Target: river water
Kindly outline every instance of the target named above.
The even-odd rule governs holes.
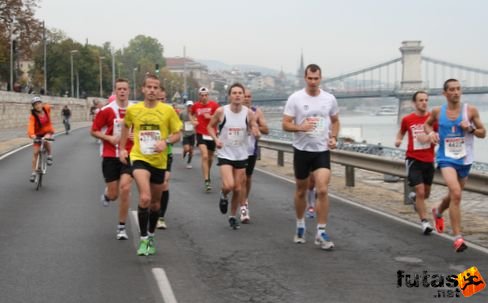
[[[381,145],[394,148],[395,137],[398,130],[397,120],[397,116],[376,116],[373,112],[367,113],[363,113],[356,111],[341,110],[339,115],[341,124],[341,129],[345,131],[351,131],[354,133],[359,133],[360,139],[372,144],[376,144],[381,143]],[[488,163],[488,137],[484,139],[475,139],[475,161]],[[276,109],[272,110],[272,114],[267,115],[267,109],[263,110],[269,122],[270,128],[277,130],[281,130],[281,115]],[[483,102],[479,108],[480,116],[486,128],[488,128],[488,108],[484,106]],[[406,149],[407,137],[405,134],[401,149]]]

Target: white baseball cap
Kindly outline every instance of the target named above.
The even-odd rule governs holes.
[[[194,104],[193,101],[189,100],[187,101],[186,101],[185,105],[188,106],[192,106]]]
[[[204,87],[200,87],[202,88],[198,88],[200,89],[198,90],[199,94],[204,93],[208,93],[209,92],[208,88]]]

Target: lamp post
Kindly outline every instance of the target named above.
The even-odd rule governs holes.
[[[71,50],[70,53],[71,72],[71,96],[69,97],[74,97],[74,84],[73,67],[73,54],[78,53],[78,50]]]
[[[44,64],[43,72],[44,76],[44,85],[43,83],[44,92],[47,96],[47,46],[46,33],[45,22],[43,21],[43,46]]]
[[[14,32],[14,28],[16,20],[15,15],[12,20],[12,23],[10,29],[10,90],[13,91],[14,79],[14,43],[15,39]]]
[[[133,69],[133,98],[135,102],[136,100],[136,92],[137,88],[136,81],[136,71],[139,69],[136,67],[134,68]]]
[[[106,58],[103,56],[99,56],[99,70],[100,76],[99,74],[100,82],[100,97],[103,97],[103,89],[102,72],[102,60]]]

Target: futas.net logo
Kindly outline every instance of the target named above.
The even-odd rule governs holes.
[[[469,297],[481,291],[486,287],[486,283],[478,269],[476,267],[472,267],[458,274],[445,275],[443,274],[431,274],[427,271],[423,271],[422,274],[415,273],[411,274],[401,270],[397,270],[397,287],[417,288],[421,287],[437,289],[433,296],[436,298],[447,298],[460,297],[460,293],[465,297]]]

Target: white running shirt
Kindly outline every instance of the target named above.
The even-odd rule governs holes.
[[[294,118],[294,123],[298,125],[302,124],[305,119],[308,119],[315,123],[315,128],[308,132],[294,132],[292,145],[297,149],[303,151],[320,152],[329,150],[328,143],[331,122],[330,117],[338,114],[339,110],[336,98],[331,94],[326,92],[321,89],[318,96],[311,96],[306,93],[305,88],[294,93],[288,98],[284,110],[284,115],[290,116]]]
[[[244,105],[239,113],[232,112],[229,104],[224,106],[224,121],[219,125],[220,133],[219,138],[223,144],[223,147],[217,150],[217,157],[233,161],[248,160],[248,127],[247,123],[248,109]]]

